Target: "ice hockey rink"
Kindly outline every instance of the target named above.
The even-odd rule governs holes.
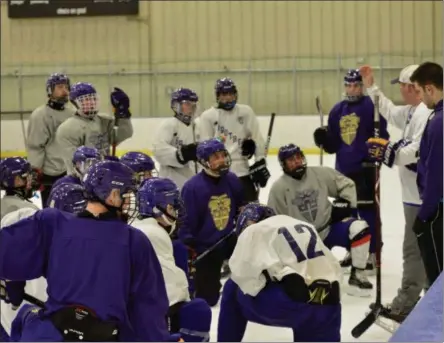
[[[382,225],[384,247],[382,255],[382,292],[383,302],[390,302],[396,293],[401,281],[402,267],[402,254],[401,250],[403,237],[404,223],[401,196],[401,188],[396,167],[391,170],[383,165],[381,175],[381,203]],[[351,330],[367,313],[369,304],[374,301],[375,294],[370,298],[364,298],[352,297],[342,292],[342,317],[341,340],[347,342],[359,341],[366,342],[387,341],[392,335],[374,324],[371,328],[358,339],[352,337]],[[269,327],[249,322],[243,341],[252,342],[291,342],[293,337],[290,329]],[[280,176],[282,172],[276,156],[268,156],[268,163],[271,173],[271,177],[266,188],[261,190],[260,197],[261,202],[266,203],[271,184]],[[217,327],[219,311],[219,304],[213,308],[213,318],[210,338],[214,343],[217,339]],[[307,155],[308,166],[319,165],[319,155]],[[324,156],[324,165],[334,167],[334,156]],[[341,248],[334,248],[333,252],[340,260],[345,254],[345,250]],[[343,282],[346,288],[349,275],[344,275]],[[40,206],[40,199],[34,197],[34,202]],[[368,277],[375,286],[375,277]]]

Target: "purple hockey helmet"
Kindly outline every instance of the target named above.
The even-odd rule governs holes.
[[[196,154],[198,162],[203,166],[208,173],[214,176],[220,176],[224,175],[228,172],[231,165],[231,159],[230,155],[224,145],[219,139],[215,138],[203,141],[198,144]],[[224,160],[221,162],[215,161],[217,162],[216,166],[214,161],[211,161],[211,156],[221,152]]]
[[[187,88],[179,88],[174,91],[171,95],[171,107],[174,112],[176,117],[186,125],[190,125],[195,114],[196,113],[198,98],[197,94],[192,90]]]
[[[115,209],[124,211],[122,212],[127,215],[129,219],[134,217],[136,213],[134,193],[135,194],[136,188],[136,181],[132,169],[120,162],[110,161],[100,161],[90,167],[84,176],[83,181],[83,185],[85,189],[86,197],[90,200],[99,202],[110,208],[110,205],[105,205],[108,197],[113,189],[119,189],[122,200],[122,203],[120,207],[114,207]]]
[[[48,97],[61,104],[64,104],[68,102],[68,99],[70,87],[70,81],[67,75],[59,73],[55,73],[50,75],[46,82],[46,90]],[[68,91],[65,96],[63,96],[55,98],[53,95],[54,90],[56,86],[61,84],[66,85]]]
[[[302,150],[296,145],[291,143],[292,144],[285,145],[280,148],[278,154],[278,159],[281,166],[285,174],[286,174],[294,178],[298,179],[302,178],[306,171],[307,166],[307,162],[304,154]],[[293,168],[288,166],[289,158],[293,164],[293,159],[295,159]]]
[[[219,108],[223,109],[228,111],[234,108],[237,102],[238,94],[237,88],[233,80],[229,78],[223,78],[217,80],[215,86],[215,90],[216,100]],[[230,94],[234,97],[228,101],[221,101],[220,96]]]
[[[98,149],[91,147],[81,146],[76,149],[74,153],[72,161],[77,176],[82,177],[88,169],[90,167],[101,160],[101,155]]]
[[[48,200],[49,207],[59,209],[59,210],[75,214],[82,212],[86,209],[87,204],[87,200],[85,194],[85,189],[80,185],[69,183],[64,183],[58,185],[52,189],[50,194]]]
[[[350,69],[344,77],[345,93],[345,99],[349,102],[356,102],[363,97],[362,77],[358,69]]]
[[[23,182],[23,187],[31,187],[32,175],[32,169],[30,163],[22,157],[11,157],[0,160],[0,187],[5,190],[9,190],[10,191],[15,189],[15,180],[18,175]]]
[[[249,226],[276,215],[276,212],[272,208],[262,204],[253,202],[246,205],[242,210],[238,217],[236,224],[236,234],[239,235]]]
[[[155,168],[155,164],[152,158],[146,154],[139,152],[128,152],[121,157],[120,161],[132,169],[136,175],[139,186],[145,178],[146,179],[157,176],[157,172]]]
[[[96,90],[92,84],[83,82],[78,82],[71,87],[70,100],[74,105],[77,109],[78,114],[85,117],[90,118],[96,116],[99,110],[99,97]]]
[[[137,193],[137,204],[139,214],[143,217],[162,218],[166,225],[172,227],[169,233],[172,234],[175,228],[175,224],[181,219],[184,214],[184,209],[179,190],[174,182],[167,178],[151,178],[143,181],[142,184]]]

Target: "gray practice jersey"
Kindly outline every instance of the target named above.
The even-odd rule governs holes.
[[[28,160],[32,166],[41,169],[44,174],[53,176],[57,176],[64,173],[66,169],[64,161],[60,156],[59,148],[55,141],[56,130],[64,121],[73,116],[75,110],[71,108],[66,108],[61,111],[55,110],[46,105],[44,105],[37,108],[30,116],[27,131],[27,144],[26,148]]]
[[[337,171],[328,167],[307,167],[306,173],[301,180],[297,180],[285,174],[284,174],[273,184],[269,193],[268,205],[275,210],[277,214],[281,214],[290,216],[294,218],[308,222],[316,227],[322,239],[325,239],[329,231],[328,227],[331,216],[332,205],[328,197],[338,198],[339,197],[349,201],[352,207],[356,208],[357,204],[357,198],[355,185],[353,181]]]
[[[5,195],[0,201],[0,211],[1,215],[0,219],[1,219],[6,215],[14,211],[24,208],[29,208],[37,210],[40,209],[30,201],[24,200],[21,198],[15,195]]]
[[[97,148],[103,156],[110,154],[110,149],[112,141],[114,121],[114,117],[100,113],[92,119],[85,118],[78,115],[74,115],[62,124],[57,131],[56,136],[56,141],[60,148],[60,156],[64,159],[68,174],[72,174],[74,171],[72,163],[73,154],[78,147],[84,146]],[[130,119],[119,119],[119,123],[116,140],[116,145],[133,136],[133,127]]]

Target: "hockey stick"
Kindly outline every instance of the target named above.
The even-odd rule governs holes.
[[[42,301],[31,295],[27,293],[25,293],[23,299],[28,302],[32,304],[40,307],[43,308],[45,307],[45,303]]]
[[[117,137],[117,133],[119,125],[119,119],[116,115],[114,122],[113,130],[113,134],[112,141],[113,139],[112,146],[112,156],[116,156]]]
[[[196,127],[195,122],[193,119],[192,127],[193,139],[193,143],[196,143],[196,138],[195,129]],[[195,174],[199,173],[198,172],[197,162],[195,160],[194,163]]]
[[[383,308],[381,301],[381,249],[382,245],[381,243],[382,239],[381,228],[380,205],[380,162],[375,162],[375,197],[376,217],[375,226],[377,247],[376,252],[376,300],[372,310],[358,325],[354,327],[351,333],[354,338],[360,337],[369,327],[375,323],[380,315]],[[379,96],[375,96],[374,103],[374,135],[377,139],[380,135],[380,124],[379,101]]]
[[[206,256],[212,252],[217,248],[229,238],[233,235],[235,231],[232,231],[227,235],[223,237],[212,246],[206,250],[202,253],[197,256],[192,263],[193,267],[195,265]]]
[[[318,113],[320,117],[320,124],[322,128],[324,125],[324,116],[322,108],[320,101],[320,97],[318,95],[315,100]],[[321,144],[320,149],[320,164],[322,167],[323,163],[323,148]]]

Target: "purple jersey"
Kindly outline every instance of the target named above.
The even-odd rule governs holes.
[[[417,180],[418,187],[422,203],[418,216],[422,221],[430,220],[437,211],[439,204],[443,199],[443,99],[436,106],[434,111],[430,116],[420,142]]]
[[[203,170],[186,182],[182,190],[182,197],[185,205],[186,213],[185,219],[179,230],[179,238],[183,241],[193,240],[195,243],[196,251],[201,252],[210,247],[220,239],[233,231],[234,229],[235,218],[243,202],[242,186],[238,178],[234,173],[230,172],[226,175],[219,178],[210,177]]]
[[[98,220],[89,215],[79,217],[50,208],[37,212],[33,215],[14,224],[0,229],[0,278],[15,281],[35,279],[44,276],[47,280],[48,299],[45,305],[44,315],[48,315],[70,304],[79,304],[94,310],[100,319],[116,323],[120,332],[119,340],[128,341],[167,341],[169,337],[165,319],[169,306],[163,277],[158,259],[150,242],[144,234],[119,220],[113,218]]]
[[[334,106],[329,115],[328,122],[328,140],[329,152],[336,153],[336,169],[340,172],[346,175],[359,171],[362,167],[362,163],[367,159],[368,153],[368,149],[365,142],[370,138],[374,136],[374,105],[370,97],[364,96],[357,102],[353,102],[341,101]],[[389,136],[387,130],[387,122],[381,115],[380,120],[380,137],[388,140]]]

